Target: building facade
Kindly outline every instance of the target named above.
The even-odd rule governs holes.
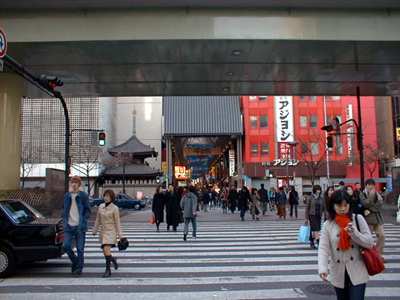
[[[273,96],[243,96],[241,100],[244,126],[244,152],[245,174],[250,177],[256,182],[267,178],[271,185],[284,185],[290,183],[310,190],[312,184],[319,183],[325,186],[343,179],[349,183],[358,181],[360,176],[359,167],[359,159],[356,136],[356,130],[351,119],[358,120],[357,104],[356,97],[292,96],[283,97]],[[376,164],[379,154],[377,135],[376,99],[372,97],[362,97],[362,117],[365,160],[366,164],[365,177],[379,178],[379,169]],[[321,130],[323,125],[330,124],[335,120],[341,123],[349,120],[349,125],[342,125],[339,134],[333,136],[333,145],[328,149],[326,132]]]

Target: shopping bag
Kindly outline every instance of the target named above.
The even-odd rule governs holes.
[[[310,229],[310,227],[306,225],[302,225],[299,230],[298,237],[298,241],[302,243],[309,243]]]
[[[148,221],[149,224],[155,224],[156,222],[154,213],[152,213],[149,218]]]
[[[398,212],[397,210],[397,214],[396,221],[399,225],[400,223],[400,209]]]

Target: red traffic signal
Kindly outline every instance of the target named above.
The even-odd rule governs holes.
[[[63,86],[63,82],[55,76],[51,76],[41,75],[40,77],[40,81],[42,85],[51,90],[53,90],[57,87]]]
[[[105,132],[100,132],[98,135],[98,142],[100,146],[105,146],[106,142],[106,136]]]

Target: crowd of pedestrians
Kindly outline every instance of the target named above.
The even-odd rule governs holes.
[[[342,184],[336,189],[330,185],[324,192],[319,184],[314,186],[310,195],[304,198],[305,210],[305,222],[310,228],[310,247],[318,250],[318,267],[320,276],[324,281],[328,281],[334,286],[338,300],[346,299],[357,300],[364,299],[366,286],[369,275],[360,253],[361,248],[370,249],[375,245],[372,233],[376,234],[376,248],[382,257],[385,240],[382,210],[383,198],[376,190],[374,180],[368,178],[364,191],[358,183],[353,187]],[[287,205],[289,205],[289,217],[298,219],[299,194],[292,185],[287,190],[280,186],[277,192],[274,187],[267,190],[262,184],[260,189],[253,188],[250,190],[245,186],[238,190],[236,186],[224,186],[216,188],[201,188],[193,186],[178,189],[171,185],[163,192],[159,186],[153,197],[152,205],[153,221],[159,233],[162,222],[166,221],[166,231],[177,231],[179,225],[183,224],[183,240],[187,242],[191,223],[193,240],[197,238],[197,216],[199,211],[207,212],[210,210],[221,209],[223,214],[234,213],[238,209],[241,221],[245,221],[248,210],[252,219],[258,221],[262,215],[275,212],[280,220],[287,218]],[[65,194],[63,215],[64,229],[64,249],[71,261],[71,272],[77,276],[81,275],[84,267],[84,250],[89,217],[91,213],[87,193],[80,191],[81,179],[75,175],[70,181],[70,191]],[[116,247],[123,238],[118,207],[114,205],[115,195],[111,189],[103,192],[104,203],[98,207],[92,235],[99,235],[99,244],[105,257],[105,270],[103,277],[111,277],[111,267],[119,268],[116,258],[112,256],[112,248]]]

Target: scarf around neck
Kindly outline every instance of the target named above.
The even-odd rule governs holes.
[[[335,220],[338,225],[340,228],[338,247],[341,250],[348,250],[350,247],[350,239],[351,239],[345,228],[351,221],[350,217],[347,215],[336,215]]]

